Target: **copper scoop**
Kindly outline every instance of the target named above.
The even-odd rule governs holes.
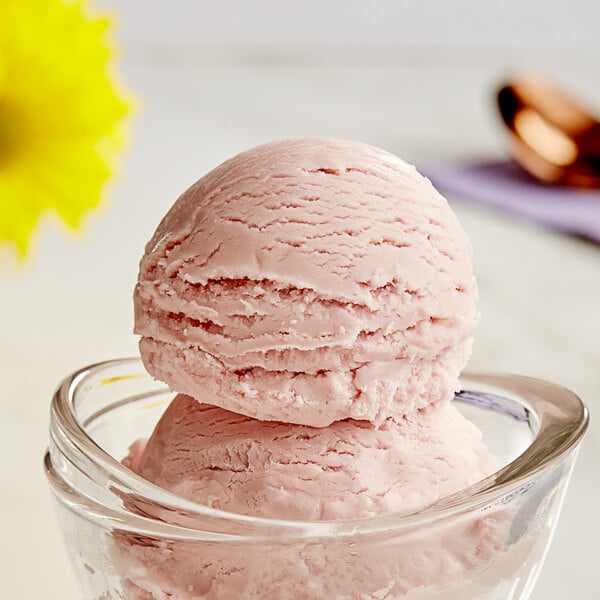
[[[588,188],[600,188],[600,122],[571,98],[545,82],[532,78],[522,78],[507,84],[500,89],[497,96],[498,106],[503,119],[511,134],[510,150],[514,159],[528,172],[541,181],[557,185]]]

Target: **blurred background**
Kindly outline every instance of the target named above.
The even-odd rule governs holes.
[[[191,0],[172,3],[135,0],[97,0],[91,9],[115,17],[111,36],[119,51],[113,69],[120,86],[134,99],[128,146],[99,210],[88,214],[76,235],[66,230],[51,213],[44,216],[27,260],[20,267],[0,272],[0,377],[3,383],[0,417],[3,471],[0,499],[5,531],[0,558],[5,598],[51,598],[75,600],[79,597],[54,518],[41,464],[47,437],[48,408],[55,387],[65,375],[94,361],[137,354],[137,342],[132,333],[132,291],[143,246],[174,199],[198,177],[233,154],[277,137],[331,136],[357,139],[383,148],[434,174],[436,168],[507,158],[507,136],[495,106],[495,93],[502,83],[519,72],[535,72],[556,83],[600,114],[600,4],[594,1],[410,2],[305,1],[299,5],[271,1],[203,3]],[[482,197],[467,197],[451,190],[446,194],[474,244],[482,318],[471,368],[525,374],[554,381],[576,391],[592,409],[592,426],[584,444],[553,545],[533,598],[537,600],[598,599],[596,557],[600,555],[598,456],[600,431],[593,419],[600,396],[600,245],[577,236],[561,233],[510,211],[490,208]]]

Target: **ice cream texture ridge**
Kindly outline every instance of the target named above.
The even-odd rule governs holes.
[[[160,487],[205,506],[253,517],[307,521],[365,518],[419,509],[472,485],[496,471],[499,463],[483,443],[481,432],[458,412],[452,401],[470,354],[478,318],[471,244],[447,202],[415,168],[387,152],[361,143],[334,139],[292,139],[268,143],[233,157],[205,175],[179,197],[146,246],[134,295],[136,333],[140,336],[140,351],[146,370],[177,393],[149,439],[134,444],[124,464]],[[414,587],[458,578],[500,544],[499,528],[481,525],[483,521],[448,530],[449,547],[433,549],[427,540],[413,541],[409,563],[398,565],[386,557],[369,562],[322,567],[319,546],[281,554],[266,571],[247,555],[234,561],[217,549],[199,549],[178,541],[153,548],[125,536],[117,544],[131,598],[142,600],[236,598],[400,598]],[[309,577],[314,587],[299,588],[296,580]]]

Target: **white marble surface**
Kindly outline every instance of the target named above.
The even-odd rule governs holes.
[[[39,241],[35,257],[19,274],[0,273],[0,376],[4,386],[0,407],[2,545],[0,549],[4,599],[80,599],[54,521],[41,463],[47,436],[47,415],[51,395],[58,381],[69,372],[94,361],[135,354],[137,345],[132,333],[131,293],[142,246],[174,198],[202,173],[237,151],[276,137],[318,135],[356,138],[385,148],[415,163],[500,155],[503,141],[490,98],[495,84],[510,66],[473,55],[461,64],[428,57],[415,65],[398,57],[362,57],[353,64],[335,56],[323,60],[258,61],[220,58],[179,60],[170,56],[140,55],[125,62],[124,76],[140,100],[131,149],[104,211],[90,218],[83,236],[64,236],[52,219]],[[600,403],[600,247],[525,224],[450,198],[474,244],[480,287],[482,320],[471,368],[515,372],[557,381],[579,393],[594,412]],[[597,559],[600,554],[600,492],[595,461],[599,451],[600,425],[592,419],[552,548],[533,600],[598,600]],[[556,76],[600,106],[595,66],[578,62],[552,66]]]

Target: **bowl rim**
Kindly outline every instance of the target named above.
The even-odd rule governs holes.
[[[133,472],[104,450],[88,436],[76,413],[76,401],[94,379],[111,368],[136,373],[108,379],[150,378],[138,357],[103,361],[80,369],[61,381],[52,401],[50,419],[50,444],[44,459],[45,470],[53,493],[61,503],[84,518],[108,527],[172,539],[204,539],[239,541],[279,538],[283,536],[287,539],[355,536],[365,534],[387,533],[403,528],[413,528],[458,514],[502,505],[516,489],[526,487],[540,474],[550,469],[577,449],[589,423],[589,411],[580,398],[568,389],[553,383],[520,375],[464,372],[461,377],[462,393],[471,393],[468,386],[475,386],[478,393],[496,395],[500,393],[534,415],[537,426],[532,442],[521,454],[498,471],[473,485],[458,492],[416,509],[369,517],[331,521],[297,521],[249,516],[210,507],[180,497],[151,483]],[[87,481],[86,492],[81,491],[56,464],[59,457],[67,459]],[[112,507],[89,492],[89,485],[110,493],[117,501]],[[138,515],[125,507],[125,498],[144,507],[153,506],[158,512],[141,511]],[[156,382],[158,394],[169,390],[160,382]]]

